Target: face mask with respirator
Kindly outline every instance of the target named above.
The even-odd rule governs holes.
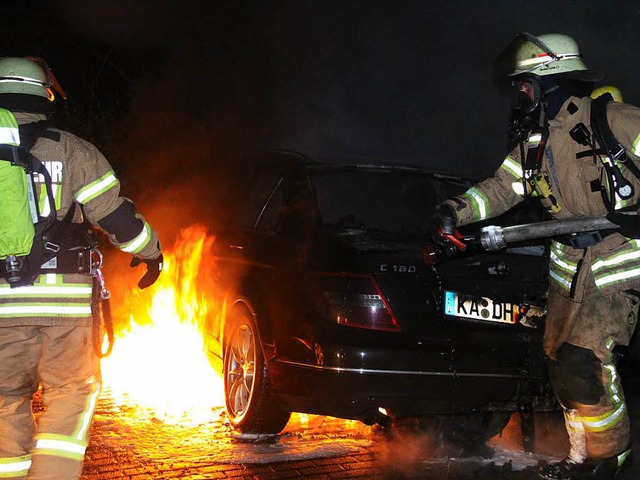
[[[509,136],[511,141],[518,142],[525,141],[531,131],[541,130],[546,126],[544,112],[545,111],[541,87],[537,79],[530,76],[512,81],[512,112],[509,124]]]

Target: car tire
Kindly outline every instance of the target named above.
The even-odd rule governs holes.
[[[242,433],[257,434],[277,434],[287,425],[291,413],[286,411],[271,394],[268,370],[253,313],[247,304],[239,303],[232,308],[227,321],[223,362],[224,389],[226,409],[229,421],[234,429]]]

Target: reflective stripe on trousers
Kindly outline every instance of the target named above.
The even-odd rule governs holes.
[[[61,426],[54,420],[50,422],[50,427],[39,428],[39,432],[35,436],[35,444],[32,450],[32,465],[29,471],[29,480],[46,480],[58,479],[63,480],[79,478],[85,454],[89,441],[89,432],[100,389],[100,384],[94,376],[86,380],[81,388],[84,392],[81,411],[76,410],[82,404],[76,403],[75,409],[71,408],[67,412],[76,424],[71,435],[45,432],[44,428],[51,430],[60,430]],[[60,404],[64,397],[51,399],[50,405]],[[61,404],[60,409],[65,408]],[[60,472],[55,474],[51,472]]]
[[[67,458],[78,461],[82,461],[88,444],[86,441],[79,441],[73,437],[63,435],[47,434],[38,434],[36,437],[36,442],[32,451],[33,455],[41,454],[45,454]]]
[[[607,364],[602,367],[603,383],[605,391],[597,404],[591,405],[575,403],[569,408],[564,408],[565,418],[570,440],[570,455],[574,461],[580,462],[579,457],[594,459],[610,457],[619,453],[628,447],[630,424],[627,408],[617,372],[613,364]]]
[[[80,477],[85,453],[89,440],[89,432],[101,385],[98,360],[93,349],[92,326],[37,326],[0,327],[0,389],[3,393],[0,399],[0,431],[3,437],[0,443],[0,478],[24,478],[24,469],[28,468],[28,480],[72,480]],[[37,388],[38,383],[42,384],[42,401],[46,409],[39,415],[37,425],[34,421],[30,405],[31,399]]]
[[[31,455],[25,455],[17,457],[0,458],[0,478],[25,478],[27,474],[28,470],[31,465]]]

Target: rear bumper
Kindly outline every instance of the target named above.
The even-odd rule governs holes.
[[[438,414],[467,413],[474,410],[491,409],[515,410],[527,391],[527,398],[531,398],[531,392],[544,390],[545,379],[507,373],[497,374],[415,370],[389,370],[365,368],[350,368],[308,364],[279,359],[269,361],[269,368],[273,391],[287,409],[294,411],[334,416],[344,418],[365,419],[374,415],[381,408],[399,417]]]

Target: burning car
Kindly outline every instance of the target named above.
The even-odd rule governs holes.
[[[407,419],[454,419],[454,424],[489,437],[504,428],[512,412],[548,408],[551,397],[541,347],[541,327],[546,287],[546,258],[542,247],[527,245],[495,253],[469,252],[439,263],[427,232],[427,224],[437,203],[468,188],[470,181],[413,167],[369,165],[312,160],[293,153],[271,152],[253,160],[254,170],[244,190],[243,211],[230,226],[216,230],[215,257],[219,270],[217,279],[228,301],[226,315],[206,320],[206,343],[211,360],[223,374],[226,408],[232,426],[246,433],[279,433],[293,411],[360,420],[368,424]],[[522,210],[519,221],[532,212]]]

